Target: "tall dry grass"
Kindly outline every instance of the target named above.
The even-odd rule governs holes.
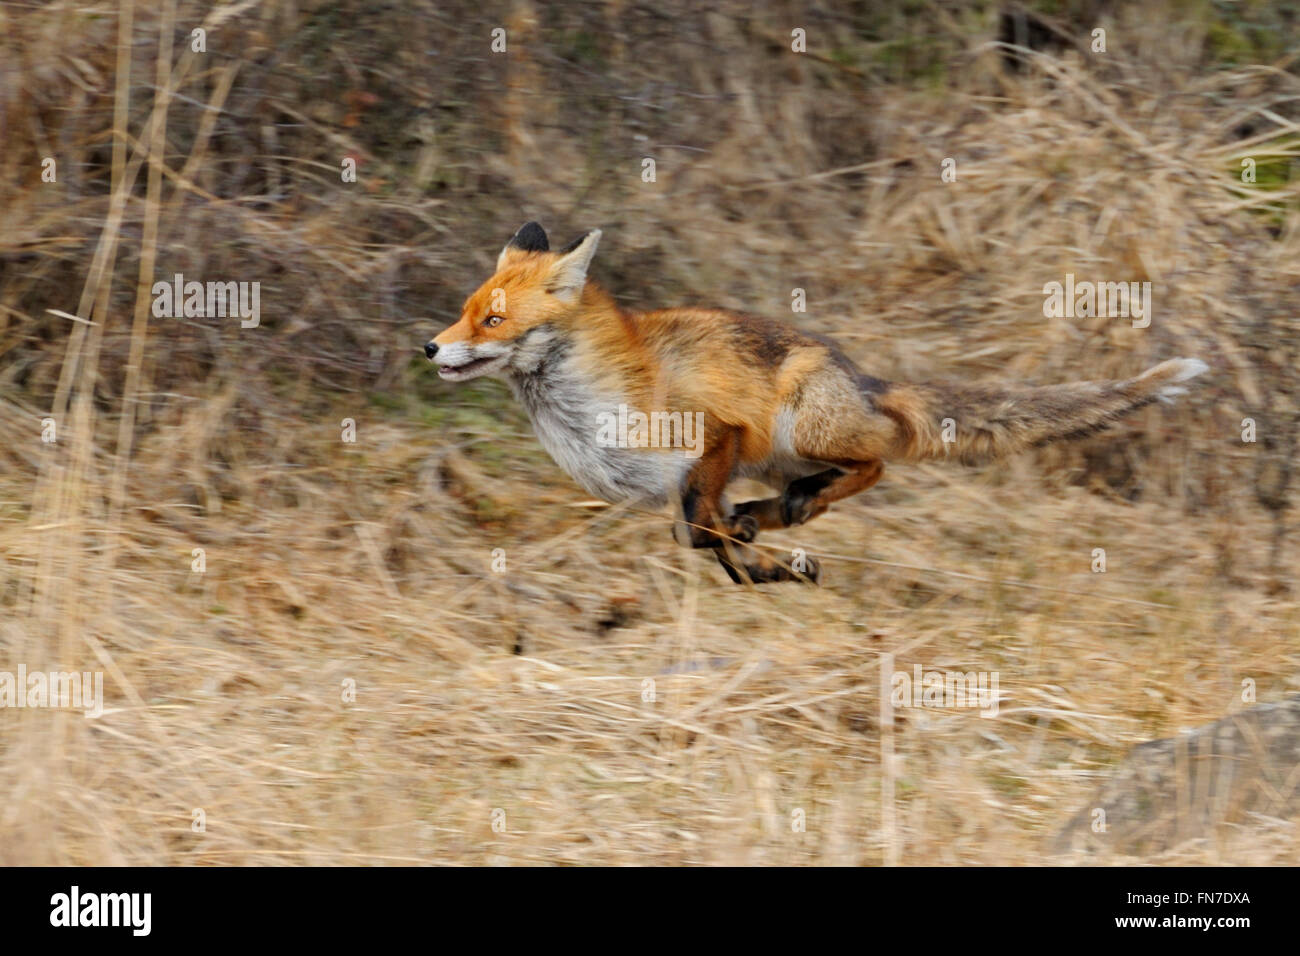
[[[115,864],[566,863],[1033,863],[1132,745],[1241,710],[1243,679],[1267,702],[1297,691],[1295,547],[1288,537],[1297,418],[1297,58],[1293,19],[1223,22],[1210,5],[1076,5],[1014,48],[996,5],[789,9],[777,4],[579,6],[280,2],[134,4],[129,1],[2,9],[0,198],[0,669],[104,670],[108,712],[97,721],[59,710],[0,710],[0,862]],[[897,468],[871,493],[769,543],[825,556],[826,587],[734,589],[711,559],[674,546],[663,514],[593,506],[543,454],[501,385],[438,383],[416,351],[488,272],[501,242],[529,217],[559,232],[607,228],[595,274],[633,307],[700,301],[764,312],[837,337],[868,371],[885,377],[1046,381],[1126,376],[1170,355],[1202,355],[1214,370],[1176,407],[1148,409],[1106,436],[982,469]],[[969,710],[903,710],[881,723],[882,665],[999,673],[1004,702],[993,720]],[[263,282],[262,325],[150,317],[148,287],[172,274]],[[1083,279],[1152,281],[1156,313],[1149,329],[1107,319],[1045,320],[1041,287],[1070,271]],[[1257,814],[1141,859],[1246,864],[1297,860],[1295,828]],[[1067,42],[1098,24],[1109,30],[1105,56]],[[809,56],[788,52],[791,26],[808,29]],[[487,48],[494,26],[510,36],[504,59]],[[345,156],[359,160],[360,182],[339,181]],[[807,290],[808,313],[789,313],[793,287]],[[40,182],[43,157],[57,158],[58,183]],[[190,50],[194,26],[208,29],[208,53]],[[1259,182],[1240,182],[1244,157],[1258,161]],[[957,159],[957,183],[939,180],[944,158]],[[641,181],[643,157],[657,159],[657,182]],[[1093,549],[1106,549],[1107,573],[1092,574]],[[340,441],[342,419],[356,421],[357,442]]]

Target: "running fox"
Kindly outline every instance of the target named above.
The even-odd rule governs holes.
[[[1034,386],[893,383],[864,374],[832,341],[763,318],[717,309],[679,308],[637,313],[622,309],[587,274],[602,233],[595,229],[555,252],[541,226],[531,221],[518,230],[499,255],[495,274],[466,300],[460,319],[423,347],[444,380],[463,381],[484,375],[502,375],[529,414],[542,446],[577,483],[599,499],[678,505],[673,535],[681,544],[712,550],[733,581],[818,580],[816,561],[795,569],[749,545],[760,530],[798,526],[824,513],[832,503],[869,488],[880,479],[884,462],[953,458],[970,465],[1044,443],[1090,435],[1135,409],[1185,391],[1179,384],[1208,369],[1199,359],[1170,359],[1129,380]],[[756,478],[779,493],[773,497],[730,505],[723,494],[730,480]],[[612,442],[601,427],[631,420],[660,412],[658,434],[651,427]],[[696,421],[702,429],[689,448],[668,426]]]

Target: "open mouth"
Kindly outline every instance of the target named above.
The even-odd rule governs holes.
[[[460,381],[490,373],[504,366],[508,356],[497,356],[472,360],[466,363],[455,366],[440,366],[438,372],[439,376],[444,379],[454,381]]]

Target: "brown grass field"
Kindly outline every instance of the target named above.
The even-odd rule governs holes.
[[[1054,843],[1135,746],[1300,693],[1300,621],[1292,482],[1300,409],[1300,11],[1286,3],[774,3],[558,3],[56,0],[0,6],[0,671],[103,671],[106,702],[97,720],[72,709],[0,709],[0,863],[123,865],[689,864],[934,865],[1148,862],[1245,865],[1300,863],[1299,763],[1244,783],[1263,797],[1199,831],[1064,851]],[[510,233],[532,218],[561,242],[597,225],[606,232],[592,273],[629,307],[711,304],[770,315],[837,338],[866,371],[886,379],[1040,382],[1126,377],[1170,356],[1200,356],[1212,366],[1176,403],[1144,409],[1108,433],[983,467],[895,466],[874,490],[761,543],[822,558],[823,586],[734,587],[710,556],[674,544],[668,514],[593,502],[549,460],[502,382],[443,383],[418,351],[486,276]],[[174,276],[262,283],[261,320],[153,317],[152,282]],[[998,674],[998,715],[951,707],[889,709],[891,667]],[[1152,283],[1153,320],[1044,317],[1043,285],[1065,277]],[[1153,818],[1186,805],[1191,780],[1173,780]],[[807,53],[791,51],[791,29],[806,29]],[[791,312],[791,289],[806,290],[807,312]],[[1089,49],[1094,27],[1106,29],[1106,53]]]

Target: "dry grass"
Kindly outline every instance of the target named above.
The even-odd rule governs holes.
[[[1300,690],[1295,550],[1286,537],[1297,424],[1298,179],[1286,167],[1300,149],[1295,36],[1268,63],[1216,63],[1209,7],[1107,11],[1108,54],[1000,49],[995,13],[928,3],[923,17],[807,13],[813,58],[787,53],[787,12],[746,3],[710,16],[640,4],[495,11],[421,4],[374,27],[348,3],[266,2],[238,6],[61,3],[0,15],[9,62],[0,78],[0,119],[9,141],[0,189],[0,666],[104,671],[110,706],[98,721],[60,710],[0,710],[0,862],[98,864],[619,863],[1033,863],[1131,745],[1240,710],[1244,678],[1269,702]],[[414,353],[483,276],[508,233],[528,217],[566,231],[608,228],[595,272],[631,306],[699,301],[788,316],[791,288],[806,288],[810,310],[790,320],[836,337],[874,375],[1044,381],[1129,375],[1170,355],[1205,356],[1214,371],[1177,407],[1149,409],[1107,436],[983,469],[897,468],[871,493],[767,544],[826,555],[824,588],[734,589],[712,559],[674,546],[664,515],[595,506],[544,456],[502,386],[440,384]],[[1004,699],[996,719],[968,710],[906,710],[881,734],[881,661],[998,674]],[[149,317],[149,280],[174,274],[264,282],[262,327]],[[1110,319],[1044,319],[1041,286],[1070,272],[1100,281],[1151,280],[1156,314],[1148,330]],[[1233,826],[1144,860],[1246,864],[1300,860],[1294,826]],[[511,30],[507,70],[484,51],[498,21]],[[1250,188],[1236,178],[1243,155],[1273,174]],[[190,54],[188,30],[207,16],[210,54]],[[361,156],[361,183],[338,183],[339,161]],[[44,155],[59,156],[59,185],[38,181]],[[641,183],[641,156],[658,157],[658,183]],[[1242,418],[1257,419],[1260,441],[1240,441]],[[56,419],[58,444],[40,442],[44,417]],[[958,159],[958,182],[938,179],[947,156]],[[1108,572],[1091,574],[1093,548],[1106,549]],[[339,441],[343,418],[357,421],[356,444]]]

